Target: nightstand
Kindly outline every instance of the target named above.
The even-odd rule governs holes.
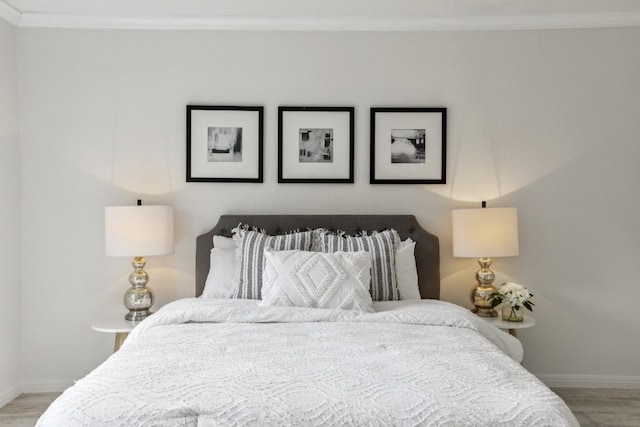
[[[94,331],[109,333],[115,333],[114,353],[119,350],[128,335],[139,322],[125,320],[123,314],[122,316],[116,317],[103,318],[92,322],[91,327]]]
[[[482,319],[496,327],[500,329],[507,330],[513,336],[517,338],[517,329],[523,329],[528,328],[534,326],[536,322],[534,318],[527,315],[523,316],[523,322],[514,322],[506,321],[502,320],[501,316],[499,316],[490,318],[486,317],[482,317]]]

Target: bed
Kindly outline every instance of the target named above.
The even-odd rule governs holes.
[[[425,231],[412,215],[277,215],[227,215],[210,231],[196,238],[196,297],[203,293],[210,265],[213,236],[229,236],[238,223],[251,224],[274,236],[290,231],[321,228],[328,232],[341,230],[349,234],[361,234],[365,231],[396,229],[400,238],[414,240],[420,300],[371,301],[371,311],[268,305],[257,299],[190,298],[169,303],[134,329],[119,351],[65,392],[47,410],[38,422],[39,426],[163,425],[168,426],[258,425],[327,425],[578,426],[577,421],[562,400],[518,363],[523,351],[518,341],[462,308],[439,300],[439,245],[437,237]],[[288,257],[296,251],[280,251]]]

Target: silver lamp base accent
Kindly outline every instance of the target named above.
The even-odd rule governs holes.
[[[489,268],[492,263],[492,259],[487,257],[482,257],[477,260],[481,268],[476,273],[476,279],[479,285],[472,291],[471,298],[475,308],[471,310],[481,317],[497,317],[498,315],[497,311],[491,307],[490,295],[497,290],[492,284],[495,279],[495,275]]]
[[[152,314],[150,310],[154,302],[154,294],[152,290],[146,287],[149,277],[144,270],[146,263],[145,257],[138,256],[133,258],[132,263],[134,270],[129,276],[129,280],[131,287],[125,293],[123,299],[125,307],[130,311],[125,315],[125,319],[131,321],[140,321]]]

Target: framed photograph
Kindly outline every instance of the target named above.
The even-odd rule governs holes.
[[[263,182],[263,107],[221,106],[204,106],[188,105],[186,112],[187,143],[186,150],[186,182]]]
[[[278,183],[354,183],[354,107],[278,107]]]
[[[370,184],[446,184],[446,108],[371,108],[371,125]]]

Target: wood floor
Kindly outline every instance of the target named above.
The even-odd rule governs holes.
[[[42,413],[44,412],[51,402],[61,394],[59,393],[32,393],[21,395],[0,409],[0,426],[5,427],[33,427]]]
[[[558,388],[552,389],[565,401],[583,427],[603,426],[636,427],[640,426],[640,390],[604,389]]]
[[[605,426],[610,427],[640,427],[640,390],[600,389],[555,388],[554,391],[563,398],[583,427]],[[0,427],[30,427],[34,426],[38,418],[60,393],[36,393],[32,394],[23,394],[2,408],[0,408]]]

